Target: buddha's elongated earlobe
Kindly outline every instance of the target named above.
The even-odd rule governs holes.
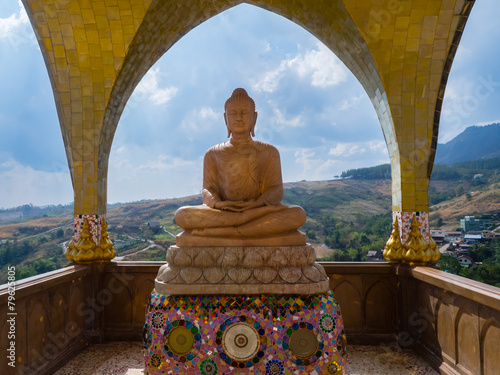
[[[257,112],[254,113],[254,117],[253,126],[251,128],[251,133],[252,137],[255,137],[255,127],[257,119],[257,114],[258,116]]]
[[[228,131],[227,138],[230,138],[231,134],[231,132],[228,125],[228,122],[226,113],[224,113],[224,118],[227,130]]]

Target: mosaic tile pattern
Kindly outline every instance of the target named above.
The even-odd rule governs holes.
[[[166,296],[154,292],[148,302],[143,337],[145,353],[145,374],[155,374],[180,373],[185,375],[194,374],[258,374],[271,375],[314,374],[345,375],[347,366],[346,339],[340,309],[332,292],[310,296],[288,295],[218,296]]]
[[[78,242],[80,238],[84,221],[87,219],[89,224],[92,239],[96,246],[99,246],[101,237],[102,229],[102,223],[103,217],[105,220],[105,215],[74,215],[74,230],[73,239],[74,243]]]
[[[420,231],[425,241],[429,243],[430,226],[429,225],[429,213],[424,211],[416,212],[403,212],[393,211],[393,221],[397,219],[399,227],[401,242],[404,245],[408,239],[411,228],[411,221],[414,215],[416,216],[417,220],[420,224]]]

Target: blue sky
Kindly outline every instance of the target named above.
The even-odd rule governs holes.
[[[243,86],[255,100],[259,115],[256,130],[256,138],[274,144],[280,150],[284,181],[330,179],[348,169],[388,163],[388,157],[381,128],[372,105],[362,87],[346,67],[312,35],[287,19],[249,5],[243,4],[218,15],[189,32],[154,65],[132,95],[120,120],[111,151],[108,184],[109,203],[183,196],[200,193],[203,155],[208,146],[227,140],[223,118],[223,104],[234,88]],[[28,203],[39,205],[69,203],[74,199],[50,82],[33,30],[18,0],[1,0],[0,12],[0,209]],[[494,0],[476,1],[454,62],[446,93],[441,120],[439,142],[447,142],[470,125],[484,125],[500,120],[500,80],[499,53],[500,29],[496,27],[500,4]]]

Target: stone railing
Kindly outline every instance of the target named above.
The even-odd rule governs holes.
[[[0,374],[49,374],[56,370],[69,359],[84,349],[91,339],[96,319],[87,322],[84,313],[89,303],[93,303],[91,296],[95,286],[96,275],[91,267],[76,265],[25,279],[15,283],[15,291],[11,290],[5,285],[0,286],[0,315],[2,319],[0,326],[0,349],[3,357],[0,363]],[[5,359],[6,355],[14,357]]]
[[[393,266],[387,263],[322,263],[330,279],[330,285],[340,303],[349,343],[356,344],[382,345],[394,350],[400,347],[412,348],[443,374],[495,374],[500,365],[500,289],[426,267]],[[140,340],[144,319],[145,306],[159,268],[165,262],[111,262],[105,265],[76,265],[20,281],[16,283],[15,300],[15,369],[2,360],[0,367],[0,374],[50,374],[87,346],[103,340]],[[0,288],[0,312],[3,319],[0,325],[0,350],[8,354],[9,341],[8,289],[5,285]]]

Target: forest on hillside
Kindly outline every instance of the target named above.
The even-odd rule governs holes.
[[[499,173],[500,167],[500,158],[495,158],[491,159],[470,161],[456,163],[452,165],[448,165],[434,164],[431,180],[455,180],[472,179],[477,174],[483,174],[483,178],[487,178]],[[374,180],[383,179],[391,179],[391,168],[390,164],[384,164],[366,168],[353,169],[342,172],[341,177],[343,178],[362,179]]]

